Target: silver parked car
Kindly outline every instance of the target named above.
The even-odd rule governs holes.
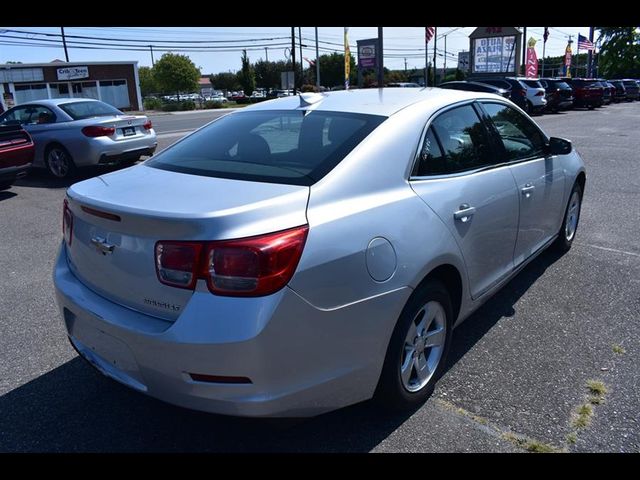
[[[63,211],[64,236],[54,271],[56,293],[70,341],[78,353],[106,375],[134,389],[171,403],[194,409],[243,416],[310,416],[371,398],[375,395],[392,407],[417,406],[427,398],[444,367],[453,329],[549,245],[567,251],[575,237],[586,176],[583,162],[568,140],[549,137],[525,114],[506,98],[491,94],[430,88],[420,90],[391,88],[304,94],[255,105],[218,118],[140,165],[77,183],[68,189]]]
[[[46,167],[53,176],[60,178],[66,178],[72,175],[77,167],[101,164],[115,164],[123,162],[135,162],[143,155],[152,155],[157,147],[156,135],[150,120],[145,115],[128,115],[108,104],[97,100],[61,98],[26,102],[12,108],[0,116],[0,124],[20,124],[31,134],[36,147],[34,167]]]

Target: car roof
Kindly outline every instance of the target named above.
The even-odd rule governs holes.
[[[350,113],[355,113],[390,116],[409,106],[424,101],[432,101],[435,108],[448,104],[470,99],[479,98],[485,94],[478,92],[472,92],[429,87],[420,89],[414,88],[392,88],[344,90],[312,94],[317,101],[310,105],[303,105],[299,95],[262,102],[242,109],[243,111],[250,110],[295,110],[301,107],[308,107],[314,110]]]

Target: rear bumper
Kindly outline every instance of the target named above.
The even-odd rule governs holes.
[[[144,155],[149,156],[153,155],[158,145],[152,147],[148,147],[132,150],[127,151],[122,153],[114,154],[105,154],[107,153],[101,155],[98,163],[102,165],[108,165],[120,163],[126,161],[134,160]]]
[[[157,138],[155,133],[152,129],[149,133],[139,135],[129,138],[116,141],[109,137],[84,138],[82,141],[66,144],[65,145],[70,152],[77,166],[87,166],[101,164],[112,164],[144,155],[150,155],[154,153],[157,147]]]
[[[10,181],[12,182],[27,175],[28,171],[31,167],[32,163],[28,163],[23,165],[0,168],[0,182],[3,183]]]
[[[287,287],[271,296],[247,299],[214,296],[197,290],[176,322],[158,319],[118,305],[96,294],[77,279],[69,269],[65,248],[63,244],[54,269],[54,281],[58,305],[61,309],[69,339],[80,354],[104,374],[134,389],[169,403],[197,410],[239,416],[311,416],[365,400],[373,396],[381,370],[388,342],[398,314],[411,292],[409,287],[335,310],[328,311],[315,308]],[[193,380],[189,373],[246,378],[252,383],[210,383]]]

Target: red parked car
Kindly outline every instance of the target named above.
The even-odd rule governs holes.
[[[35,150],[33,141],[30,135],[19,125],[8,125],[4,126],[0,126],[0,191],[9,188],[14,182],[18,178],[25,176],[33,161]]]
[[[574,78],[566,78],[560,78],[572,87],[574,96],[574,107],[586,107],[590,109],[604,105],[604,88],[597,82],[592,79]]]

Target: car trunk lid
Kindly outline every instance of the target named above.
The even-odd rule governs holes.
[[[157,279],[154,253],[155,245],[159,240],[202,241],[241,238],[273,232],[305,224],[309,187],[255,182],[199,176],[162,170],[141,165],[74,184],[68,191],[68,204],[73,216],[71,240],[67,247],[70,268],[80,280],[99,294],[117,303],[147,314],[174,321],[189,301],[193,291],[164,285]]]

